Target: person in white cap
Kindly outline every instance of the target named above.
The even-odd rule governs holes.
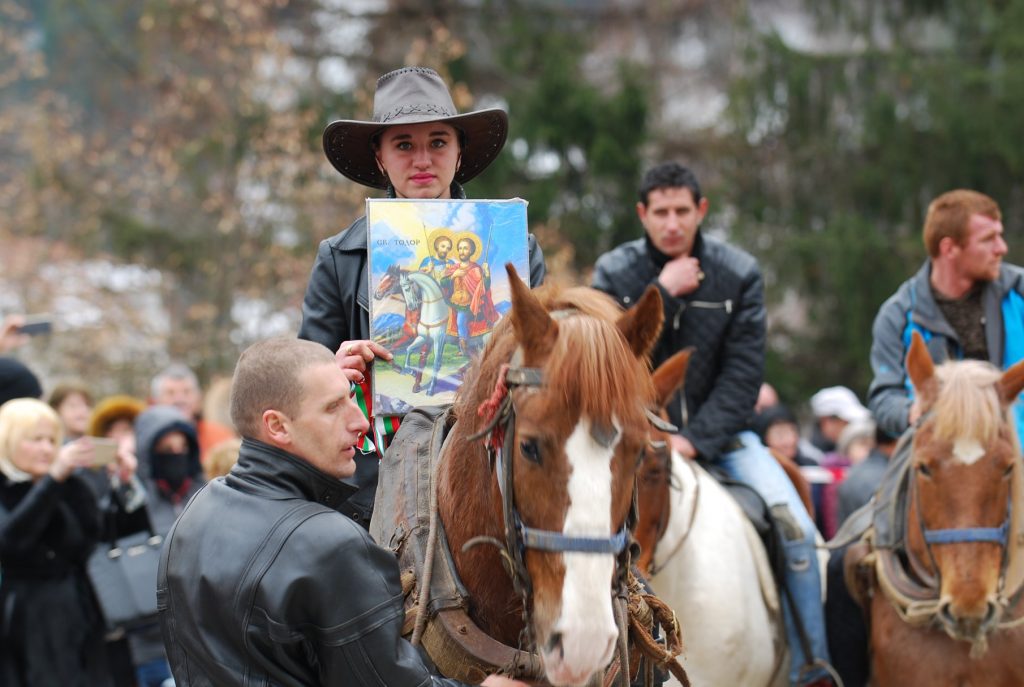
[[[834,452],[841,433],[851,423],[863,422],[871,419],[871,413],[860,401],[854,392],[845,386],[833,386],[819,390],[810,399],[811,410],[815,418],[815,430],[811,440],[814,445],[824,453]]]
[[[462,185],[480,174],[500,153],[507,138],[508,120],[505,111],[493,108],[459,115],[445,82],[433,69],[406,66],[378,78],[371,121],[345,120],[332,122],[323,133],[323,147],[328,160],[343,176],[364,186],[384,190],[389,198],[457,199],[466,197]],[[366,528],[370,523],[377,480],[377,465],[400,423],[400,416],[374,417],[367,371],[374,358],[392,359],[391,353],[369,338],[366,217],[361,216],[339,234],[321,241],[304,298],[299,338],[317,342],[336,352],[336,359],[349,381],[355,384],[357,401],[371,421],[371,431],[359,448],[355,481],[360,489],[341,510]],[[531,287],[539,286],[545,275],[544,257],[532,233],[528,239]]]

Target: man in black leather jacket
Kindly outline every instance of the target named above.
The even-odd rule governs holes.
[[[628,242],[601,256],[596,263],[593,286],[614,296],[625,308],[633,304],[650,284],[656,285],[663,298],[666,324],[651,359],[655,367],[683,347],[694,346],[684,388],[669,407],[670,417],[681,430],[671,437],[672,448],[685,457],[713,463],[732,478],[749,485],[760,494],[781,526],[787,566],[785,580],[802,623],[795,623],[790,604],[785,605],[787,633],[792,654],[790,677],[792,685],[814,684],[825,676],[821,669],[808,667],[812,659],[827,660],[820,578],[815,552],[815,527],[791,483],[754,433],[746,430],[763,378],[766,316],[762,276],[754,257],[727,243],[704,235],[699,229],[709,207],[693,172],[677,163],[665,163],[649,170],[642,181],[636,211],[645,229],[645,237]],[[802,649],[801,633],[809,640],[811,657]]]
[[[214,480],[192,499],[168,535],[161,560],[157,590],[161,628],[174,678],[178,687],[217,685],[364,685],[396,687],[457,686],[463,683],[431,676],[419,653],[399,635],[405,612],[395,556],[375,544],[365,530],[335,510],[352,488],[340,481],[354,470],[355,443],[368,424],[351,395],[349,383],[329,349],[305,340],[277,339],[254,344],[241,356],[234,375],[231,402],[232,419],[244,438],[238,462],[226,478]],[[523,683],[493,675],[482,684],[494,687],[526,687]]]

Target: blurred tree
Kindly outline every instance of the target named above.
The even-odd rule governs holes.
[[[1013,262],[1024,256],[1018,230],[1024,211],[1024,156],[1019,145],[1024,129],[1024,1],[994,0],[979,3],[915,2],[802,3],[809,30],[795,40],[793,32],[763,28],[765,16],[749,15],[744,74],[732,83],[729,114],[734,133],[724,164],[722,191],[736,210],[736,231],[765,264],[772,315],[768,377],[795,398],[803,398],[821,386],[843,382],[864,395],[870,380],[871,323],[880,305],[926,258],[919,234],[928,202],[939,193],[957,187],[976,188],[1001,202]],[[805,316],[801,330],[787,326],[794,314]]]
[[[313,19],[320,4],[301,0],[211,2],[202,0],[158,0],[87,3],[74,0],[0,4],[0,90],[5,104],[0,117],[0,195],[6,209],[0,225],[8,233],[69,241],[87,254],[105,252],[119,259],[157,267],[175,276],[164,297],[172,319],[167,352],[204,372],[231,369],[245,338],[269,333],[255,326],[241,330],[233,311],[240,296],[266,300],[269,312],[290,308],[294,315],[287,329],[293,331],[316,240],[336,231],[338,206],[357,206],[360,195],[335,181],[318,148],[324,113],[346,97],[334,95],[319,81],[323,27]]]

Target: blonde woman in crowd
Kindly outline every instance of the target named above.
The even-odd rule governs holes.
[[[7,687],[88,686],[109,684],[102,642],[103,634],[99,612],[91,595],[83,566],[100,536],[100,515],[94,494],[75,471],[95,465],[95,448],[87,437],[62,445],[61,419],[49,405],[37,399],[21,398],[6,402],[0,409],[0,608],[5,609],[0,622],[0,683]],[[118,455],[117,468],[127,480],[135,469],[134,456]]]

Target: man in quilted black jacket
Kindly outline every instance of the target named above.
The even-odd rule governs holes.
[[[654,367],[685,346],[695,347],[684,388],[670,405],[670,418],[681,430],[671,438],[673,449],[685,457],[716,465],[730,477],[753,487],[764,499],[778,523],[787,564],[785,582],[793,602],[784,605],[791,660],[790,680],[793,685],[812,685],[827,677],[820,664],[829,660],[821,601],[821,581],[815,553],[815,527],[789,480],[753,432],[745,431],[763,378],[766,316],[762,277],[756,260],[742,249],[703,234],[700,227],[709,207],[693,172],[672,161],[649,169],[640,186],[637,213],[646,236],[623,244],[598,258],[592,285],[618,299],[625,308],[633,304],[651,283],[661,291],[665,310],[665,327],[652,355]],[[793,605],[799,610],[794,621]]]

